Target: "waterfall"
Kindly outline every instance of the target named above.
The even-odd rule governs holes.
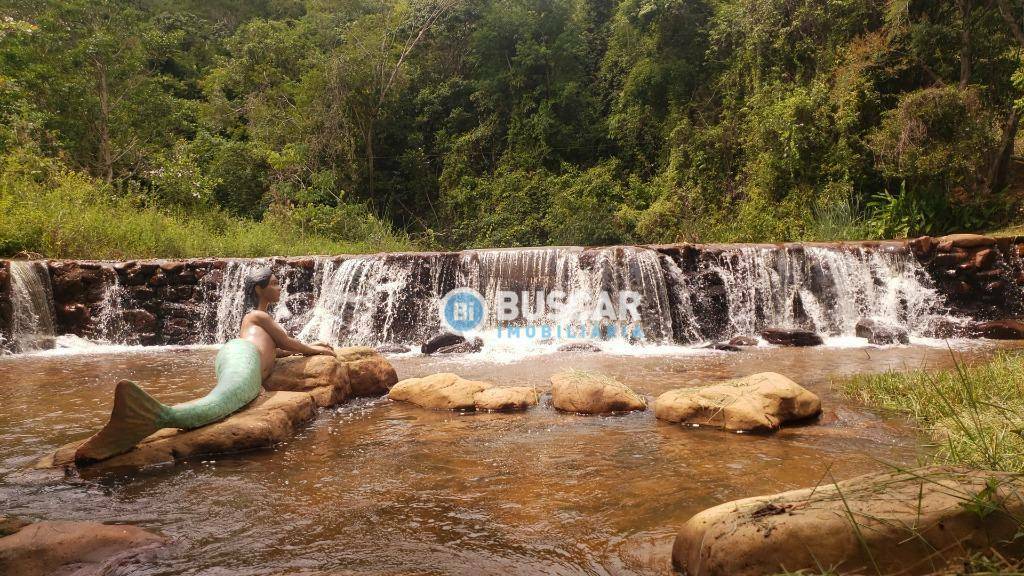
[[[12,310],[10,335],[11,342],[9,346],[15,353],[43,348],[49,342],[52,346],[52,339],[55,335],[54,308],[50,286],[49,272],[45,263],[26,261],[10,261],[11,298]]]
[[[97,338],[102,341],[121,344],[133,344],[138,342],[138,335],[133,333],[131,328],[124,318],[125,303],[128,297],[127,291],[123,288],[116,273],[111,273],[97,311],[94,331]]]
[[[720,279],[726,300],[728,334],[755,335],[767,327],[806,328],[825,335],[849,336],[854,334],[856,323],[862,318],[871,318],[905,328],[914,336],[927,336],[934,320],[947,314],[944,300],[916,259],[907,250],[866,250],[860,247],[834,248],[797,246],[784,248],[764,247],[743,247],[724,252],[701,263],[701,270]]]

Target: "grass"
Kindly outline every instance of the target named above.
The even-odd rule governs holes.
[[[51,258],[119,259],[155,257],[252,257],[278,255],[365,253],[414,249],[407,236],[393,232],[389,227],[366,212],[353,211],[352,217],[341,218],[341,238],[310,232],[302,221],[284,214],[254,221],[236,217],[208,207],[192,210],[160,207],[137,196],[124,195],[80,173],[65,171],[37,174],[24,170],[6,170],[0,165],[0,257],[13,255],[21,251],[35,252]]]
[[[929,434],[936,449],[932,457],[936,463],[956,464],[978,469],[1024,472],[1024,357],[1023,353],[1003,351],[989,360],[969,365],[957,360],[953,369],[936,372],[914,371],[859,375],[845,381],[842,385],[846,393],[859,398],[870,405],[903,413],[915,419]]]

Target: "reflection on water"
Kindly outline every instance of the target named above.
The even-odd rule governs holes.
[[[787,429],[773,436],[741,435],[658,423],[650,412],[610,417],[587,417],[556,414],[547,402],[523,414],[462,414],[429,411],[381,400],[360,401],[327,412],[296,438],[272,450],[185,463],[95,480],[43,478],[23,470],[48,451],[90,433],[105,421],[116,378],[135,378],[165,402],[179,402],[202,394],[214,384],[211,349],[183,349],[0,359],[0,499],[8,513],[38,519],[84,519],[133,523],[173,537],[175,545],[142,565],[121,568],[122,574],[276,574],[339,570],[376,574],[426,569],[455,574],[667,574],[673,531],[694,512],[726,500],[810,485],[830,471],[838,478],[884,468],[885,462],[914,463],[918,458],[913,430],[901,421],[872,413],[842,398],[829,385],[831,376],[892,368],[949,365],[949,351],[917,346],[885,349],[762,349],[741,353],[667,357],[551,354],[498,365],[462,356],[443,358],[404,356],[393,359],[401,378],[448,370],[503,385],[534,385],[547,390],[550,373],[569,367],[606,371],[645,394],[768,370],[785,373],[822,396],[825,413],[819,424]],[[972,358],[989,352],[977,348],[964,354]]]

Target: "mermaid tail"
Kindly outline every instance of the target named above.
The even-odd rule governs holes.
[[[80,465],[105,459],[127,451],[149,435],[163,428],[194,429],[223,419],[246,405],[258,396],[262,382],[259,350],[251,341],[235,339],[225,344],[218,353],[215,363],[217,384],[205,397],[172,406],[160,403],[133,382],[125,380],[117,383],[114,396],[114,404],[110,419],[104,427],[76,450],[75,461]]]

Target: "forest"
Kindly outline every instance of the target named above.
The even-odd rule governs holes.
[[[272,254],[539,245],[890,238],[961,231],[991,231],[1019,224],[1024,178],[1015,156],[1023,89],[1024,1],[1001,0],[0,0],[0,256],[27,251],[53,256],[106,257]]]

